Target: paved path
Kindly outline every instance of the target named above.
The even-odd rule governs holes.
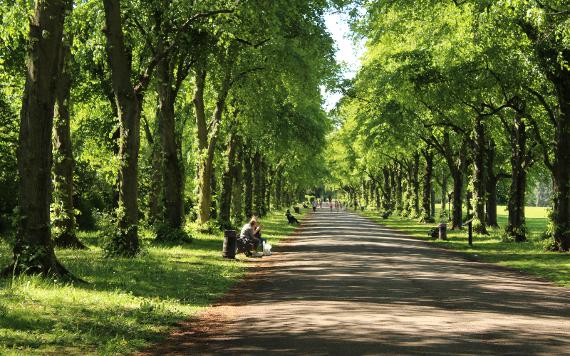
[[[187,329],[176,334],[155,352],[159,354],[310,354],[315,355],[426,354],[476,355],[489,354],[570,354],[570,294],[568,290],[490,265],[468,261],[456,254],[433,248],[350,213],[332,213],[324,207],[307,219],[298,237],[279,247],[275,254],[260,261],[259,272],[235,290],[223,304],[209,309],[200,321],[188,322]]]

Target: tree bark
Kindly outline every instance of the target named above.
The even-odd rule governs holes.
[[[487,226],[498,228],[499,227],[497,219],[497,185],[499,177],[495,172],[495,157],[496,153],[495,142],[491,139],[487,148],[487,155],[486,159],[487,169],[486,194],[487,194],[486,209],[486,220]]]
[[[167,224],[170,228],[177,229],[181,229],[184,219],[183,182],[184,178],[182,161],[179,159],[180,145],[176,129],[175,103],[178,90],[173,82],[174,80],[171,65],[165,57],[158,65],[157,70],[157,88],[159,103],[159,129],[161,141],[162,170],[163,199],[164,211],[163,222]]]
[[[426,162],[423,183],[422,208],[422,215],[421,220],[424,222],[430,223],[434,222],[432,215],[431,204],[432,185],[433,165],[433,153],[430,148],[426,148],[422,153],[424,157]]]
[[[244,190],[245,194],[244,203],[244,208],[247,220],[253,216],[253,188],[254,184],[253,169],[253,162],[251,156],[246,152],[244,159]]]
[[[157,222],[161,219],[161,202],[162,175],[161,150],[154,138],[154,136],[147,121],[143,120],[144,129],[146,138],[151,151],[148,159],[151,167],[150,178],[148,204],[148,219],[150,224],[153,224]],[[160,114],[157,105],[156,116],[158,122],[160,119]]]
[[[243,146],[240,141],[236,150],[236,157],[233,163],[232,168],[232,176],[234,180],[232,187],[232,217],[235,223],[237,224],[241,223],[244,219],[244,212],[243,208],[244,204],[243,199],[243,190],[244,186],[243,181],[243,160],[244,162]]]
[[[265,163],[265,173],[266,177],[264,181],[265,183],[265,200],[265,205],[264,203],[265,210],[265,214],[268,214],[271,210],[271,191],[273,186],[274,178],[273,180],[274,174],[273,170],[272,169],[268,163]]]
[[[462,214],[464,179],[464,175],[461,169],[456,170],[452,171],[453,184],[452,217],[452,229],[454,230],[462,228]]]
[[[55,150],[55,155],[53,163],[54,201],[54,219],[53,224],[55,228],[54,241],[56,246],[65,248],[86,249],[85,245],[79,241],[76,235],[76,228],[75,211],[73,201],[73,172],[75,164],[73,155],[70,128],[69,100],[72,81],[70,70],[71,52],[68,44],[62,44],[60,58],[60,74],[55,93],[55,111],[53,137],[53,143]]]
[[[382,170],[383,178],[383,199],[383,209],[386,211],[390,211],[393,209],[392,198],[391,192],[392,192],[390,177],[390,171],[388,167],[384,167]]]
[[[420,155],[416,152],[413,157],[412,176],[412,190],[413,194],[412,199],[413,200],[412,205],[412,217],[416,218],[420,216],[420,188],[419,175]]]
[[[135,256],[140,250],[138,235],[138,161],[140,142],[140,116],[142,95],[137,94],[131,82],[132,71],[130,61],[123,34],[120,4],[120,0],[103,0],[106,26],[104,31],[107,39],[106,48],[108,61],[112,76],[112,83],[118,110],[120,130],[119,159],[121,163],[119,170],[119,207],[117,213],[119,232],[112,240],[111,253],[126,256]]]
[[[369,196],[368,183],[367,181],[363,179],[362,182],[362,189],[364,198],[365,206],[369,206]]]
[[[58,1],[36,0],[34,13],[30,24],[27,73],[20,115],[19,145],[17,154],[19,179],[19,212],[18,229],[13,250],[14,259],[12,265],[4,269],[4,274],[17,273],[70,276],[68,271],[61,265],[55,256],[50,224],[50,205],[52,198],[51,183],[52,153],[52,136],[56,82],[60,74],[60,53],[65,15],[71,8],[71,2],[62,0]]]
[[[253,173],[254,177],[253,186],[254,213],[257,216],[262,216],[263,203],[263,192],[262,181],[263,177],[262,172],[262,158],[260,152],[256,151],[253,158]]]
[[[508,221],[506,229],[506,234],[517,242],[521,242],[526,241],[525,210],[526,176],[526,171],[525,162],[527,159],[526,141],[527,141],[525,124],[520,114],[517,111],[514,118],[514,124],[510,127],[511,155],[511,174],[512,176],[509,195],[508,206]]]
[[[570,141],[570,71],[566,68],[562,68],[556,77],[552,80],[556,89],[560,109],[555,132],[555,156],[553,182],[553,191],[554,199],[552,219],[554,227],[553,236],[555,243],[555,248],[560,251],[570,251]]]
[[[284,181],[283,172],[282,168],[278,168],[276,172],[275,191],[275,206],[278,210],[279,209],[283,206],[283,191]]]
[[[218,217],[217,204],[217,200],[212,198],[218,194],[218,183],[216,175],[216,171],[212,164],[212,171],[211,169],[212,174],[210,179],[212,199],[210,199],[210,218],[213,219],[217,219]]]
[[[447,210],[446,207],[447,202],[448,186],[448,176],[445,171],[442,174],[441,195],[441,208],[440,217],[444,217]]]
[[[486,135],[482,116],[477,116],[475,120],[474,135],[474,149],[473,172],[472,178],[473,186],[473,194],[474,216],[475,220],[473,228],[477,233],[484,234],[488,234],[486,227],[485,204],[486,206],[486,185],[487,175],[485,163],[486,143]]]
[[[403,209],[403,196],[402,177],[403,173],[402,172],[402,166],[398,166],[394,168],[396,170],[395,195],[395,199],[396,203],[395,203],[398,214],[402,214],[401,213]]]
[[[222,81],[218,93],[212,120],[209,131],[206,125],[205,119],[203,94],[205,82],[205,69],[201,69],[197,70],[195,100],[197,121],[199,141],[199,158],[200,162],[199,177],[199,200],[198,204],[199,208],[198,217],[199,222],[203,224],[209,221],[210,217],[212,201],[211,178],[213,174],[213,165],[215,149],[218,137],[218,132],[221,122],[231,84],[232,67],[233,63],[231,62],[224,67]]]
[[[237,136],[235,133],[231,133],[228,141],[227,152],[227,161],[222,178],[222,186],[220,200],[220,209],[219,218],[220,226],[225,227],[230,227],[231,225],[230,217],[232,198],[233,178],[233,174],[235,171],[235,161],[238,142]]]
[[[463,138],[462,142],[458,150],[454,152],[453,147],[449,134],[446,130],[443,135],[443,140],[441,144],[433,137],[432,137],[435,147],[445,159],[453,181],[452,206],[451,221],[452,219],[452,229],[462,229],[462,213],[463,197],[464,175],[466,164],[466,140]]]

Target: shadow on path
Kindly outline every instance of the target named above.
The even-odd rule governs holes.
[[[298,237],[280,247],[273,256],[261,260],[255,273],[237,288],[219,305],[209,309],[199,320],[191,321],[165,343],[148,354],[335,354],[342,355],[396,353],[401,354],[570,354],[570,294],[568,290],[513,272],[482,263],[468,261],[458,254],[433,248],[353,214],[331,212],[325,208],[305,220]]]

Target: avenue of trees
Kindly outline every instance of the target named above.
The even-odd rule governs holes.
[[[54,247],[86,248],[77,237],[78,229],[94,229],[102,223],[112,223],[105,235],[105,252],[110,256],[136,256],[140,250],[140,226],[154,229],[158,241],[179,242],[190,240],[183,225],[196,220],[204,228],[235,226],[253,214],[264,216],[271,208],[286,206],[299,199],[324,169],[323,146],[331,125],[322,108],[321,87],[333,85],[338,69],[334,59],[334,43],[324,27],[323,13],[332,6],[341,5],[327,0],[262,1],[216,0],[201,1],[171,0],[9,0],[0,2],[0,229],[5,237],[12,232],[13,262],[4,268],[5,273],[30,273],[70,275],[54,254]]]
[[[529,186],[552,187],[552,208],[545,237],[548,249],[567,252],[570,248],[570,5],[564,0],[452,1],[371,1],[363,0],[355,10],[352,25],[356,35],[366,39],[366,52],[356,78],[344,84],[344,97],[335,112],[343,127],[334,134],[328,160],[335,178],[353,201],[428,222],[450,219],[452,228],[459,229],[467,218],[466,209],[474,218],[474,226],[477,233],[486,234],[490,227],[497,227],[497,201],[501,193],[507,197],[508,223],[502,227],[505,239],[519,242],[527,240],[528,234],[525,224],[525,205],[530,199]],[[435,201],[442,202],[441,216],[435,216]]]

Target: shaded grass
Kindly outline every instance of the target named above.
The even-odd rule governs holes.
[[[473,246],[468,246],[467,230],[455,231],[448,230],[448,241],[433,240],[428,235],[428,231],[438,224],[424,224],[412,219],[393,216],[387,219],[382,219],[378,212],[373,210],[368,210],[360,213],[383,225],[403,231],[410,235],[420,239],[428,241],[439,247],[457,250],[467,253],[481,260],[520,270],[538,276],[545,278],[559,285],[570,287],[570,254],[558,253],[545,251],[539,235],[546,229],[547,219],[547,208],[526,207],[527,225],[529,233],[529,239],[526,243],[505,242],[500,238],[507,221],[507,213],[504,207],[498,207],[498,222],[501,228],[497,229],[491,229],[490,236],[480,236],[474,235]]]
[[[238,260],[226,260],[221,257],[222,233],[210,234],[194,233],[194,243],[181,246],[163,246],[151,244],[148,235],[143,239],[145,247],[143,255],[133,259],[117,258],[104,258],[97,233],[81,233],[81,239],[90,246],[88,251],[56,250],[57,256],[74,274],[90,283],[84,286],[65,285],[35,277],[21,277],[0,281],[0,354],[44,354],[48,353],[95,354],[117,354],[132,353],[164,338],[172,327],[218,299],[245,274],[245,262]],[[271,214],[262,220],[265,236],[275,245],[279,239],[293,232],[294,227],[287,224],[284,212],[280,211]],[[6,243],[0,243],[0,266],[8,264],[11,254]]]

